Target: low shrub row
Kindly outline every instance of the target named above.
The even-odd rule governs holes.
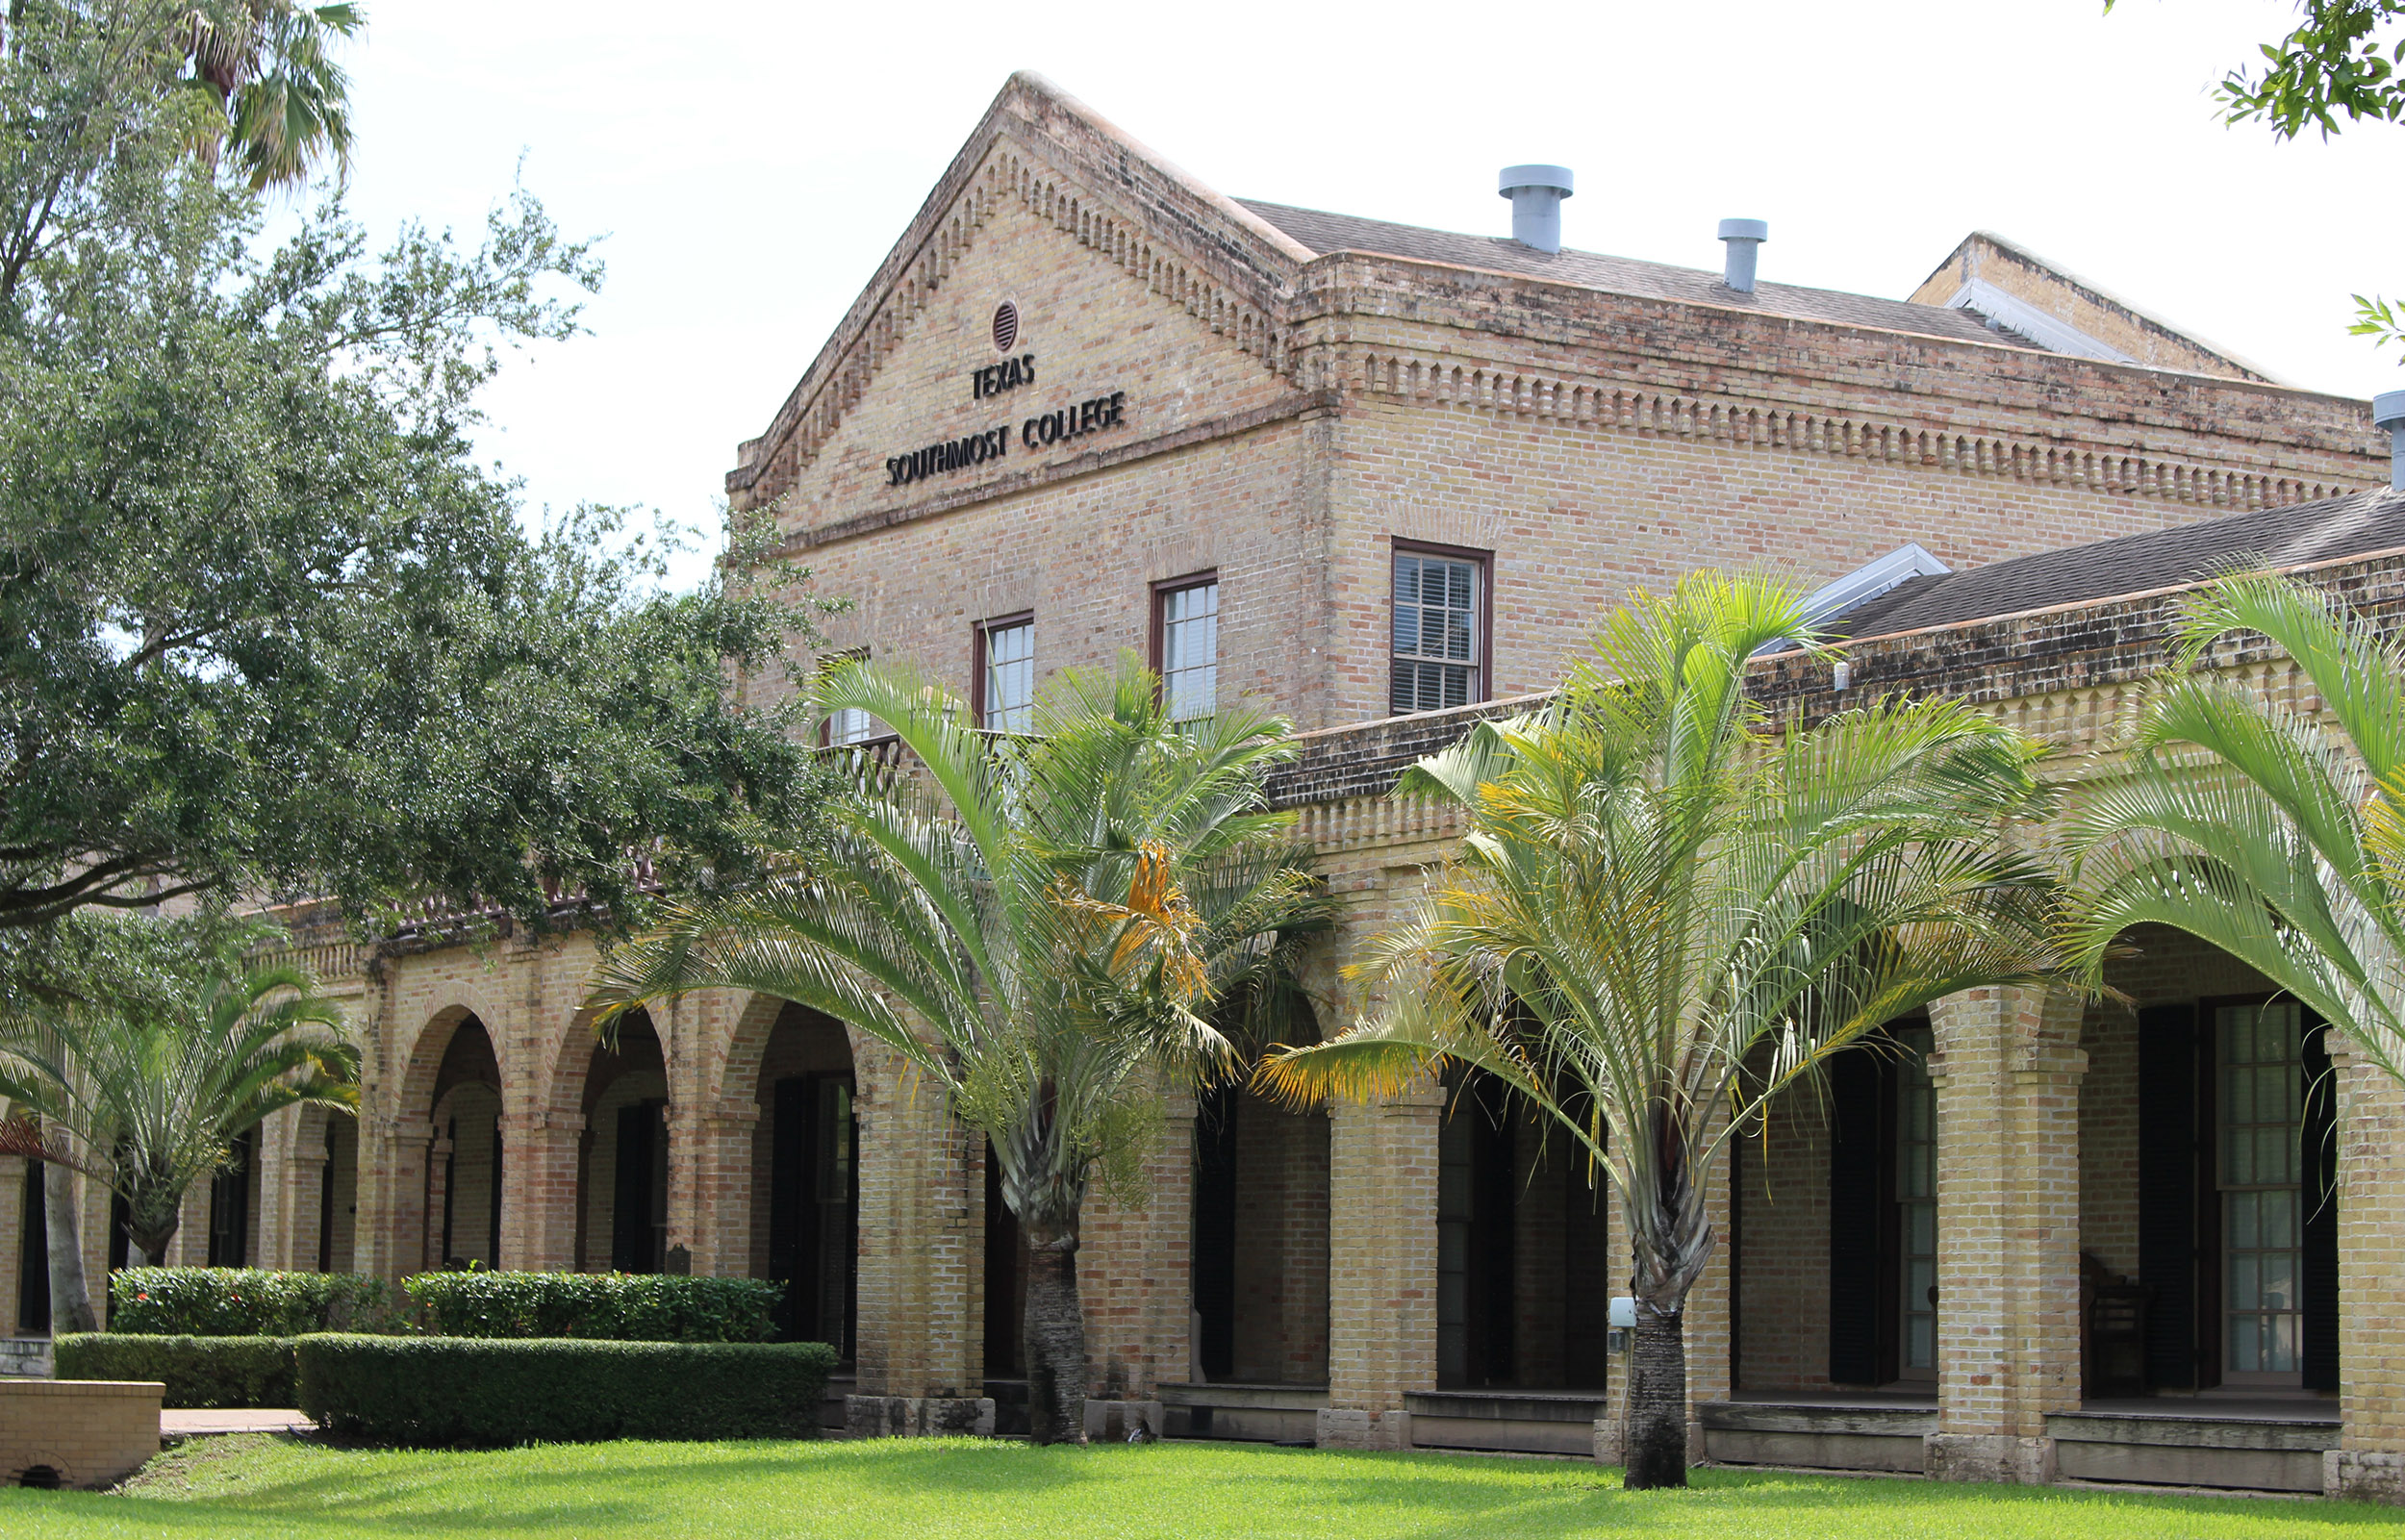
[[[111,1275],[108,1330],[115,1334],[218,1337],[292,1336],[314,1331],[376,1329],[385,1324],[392,1306],[391,1291],[382,1279],[363,1275],[182,1267],[122,1269]]]
[[[297,1388],[294,1339],[288,1336],[247,1336],[134,1335],[94,1333],[59,1335],[54,1344],[55,1374],[59,1379],[104,1380],[157,1380],[165,1383],[164,1406],[180,1408],[286,1407],[296,1404]]]
[[[766,1436],[805,1437],[814,1434],[835,1353],[826,1344],[705,1343],[409,1338],[325,1334],[303,1337],[297,1343],[299,1408],[336,1435],[413,1447],[482,1447],[631,1438],[696,1440]]]
[[[405,1279],[403,1286],[419,1309],[425,1330],[453,1337],[493,1338],[562,1338],[645,1342],[734,1343],[764,1342],[775,1333],[771,1312],[785,1291],[781,1283],[744,1278],[485,1271],[421,1274]]]

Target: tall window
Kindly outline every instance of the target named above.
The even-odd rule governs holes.
[[[1902,1378],[1932,1378],[1937,1371],[1937,1279],[1936,1092],[1926,1062],[1933,1044],[1930,1027],[1902,1029],[1897,1035],[1905,1050],[1897,1066],[1896,1167],[1895,1178],[1901,1275],[1900,1370]]]
[[[1172,721],[1197,720],[1216,715],[1217,656],[1216,642],[1220,589],[1215,575],[1163,586],[1156,592],[1156,667],[1161,678],[1164,701]]]
[[[1433,552],[1398,547],[1394,557],[1391,714],[1401,715],[1464,705],[1484,698],[1484,558],[1466,553]]]
[[[982,623],[977,631],[979,693],[975,704],[979,725],[987,730],[1024,732],[1031,730],[1034,683],[1033,623],[1031,615]]]
[[[2294,1383],[2299,1379],[2303,1084],[2299,1007],[2290,1002],[2222,1007],[2216,1010],[2220,1067],[2219,1167],[2224,1244],[2225,1380],[2232,1383]]]

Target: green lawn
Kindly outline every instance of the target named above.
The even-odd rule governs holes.
[[[466,1454],[342,1451],[256,1436],[200,1440],[159,1459],[122,1495],[0,1491],[0,1534],[80,1540],[84,1537],[528,1535],[680,1540],[685,1536],[1079,1540],[1083,1537],[1324,1536],[1345,1540],[1604,1536],[1983,1540],[2080,1540],[2084,1537],[2286,1537],[2405,1529],[2405,1514],[2393,1509],[2279,1500],[2203,1499],[1704,1471],[1688,1493],[1623,1494],[1615,1477],[1576,1462],[1411,1454],[1369,1455],[1199,1443],[1062,1451],[977,1441],[597,1445]]]

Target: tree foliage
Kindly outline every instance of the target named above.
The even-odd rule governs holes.
[[[1497,1078],[1610,1176],[1631,1235],[1638,1321],[1629,1401],[1628,1484],[1684,1485],[1686,1411],[1683,1305],[1715,1248],[1705,1194],[1726,1142],[1760,1124],[1773,1099],[1884,1025],[1961,990],[2042,975],[2049,967],[2050,879],[2040,865],[2003,846],[2007,824],[2042,809],[2038,745],[1956,701],[1883,698],[1811,723],[1772,723],[1744,692],[1746,663],[1761,645],[1811,634],[1798,596],[1766,580],[1691,574],[1666,598],[1640,594],[1604,622],[1595,653],[1541,712],[1488,723],[1407,771],[1396,791],[1456,805],[1468,823],[1457,860],[1437,873],[1416,913],[1374,942],[1351,972],[1380,991],[1369,1016],[1330,1041],[1272,1054],[1258,1073],[1263,1089],[1298,1103],[1390,1096],[1452,1063]]]
[[[568,896],[630,918],[647,877],[700,885],[755,871],[758,825],[806,818],[815,781],[786,711],[733,709],[726,670],[773,671],[813,613],[754,531],[738,531],[735,555],[755,581],[666,593],[658,542],[625,540],[622,514],[580,509],[524,532],[516,486],[473,458],[476,395],[514,345],[570,337],[601,265],[522,191],[494,211],[477,241],[410,226],[377,255],[332,200],[269,247],[253,161],[191,153],[248,89],[298,69],[291,29],[341,30],[345,13],[245,0],[232,12],[187,8],[180,33],[139,5],[20,8],[0,57],[0,113],[14,138],[0,163],[0,930],[38,925],[88,905],[139,907],[183,895],[332,896],[354,917],[389,920],[409,905],[498,906],[541,924]],[[258,57],[203,92],[178,87],[244,25]]]
[[[2405,1080],[2405,649],[2316,591],[2285,575],[2258,573],[2231,575],[2186,601],[2175,668],[2142,706],[2126,767],[2108,766],[2065,823],[2078,858],[2073,956],[2099,976],[2109,949],[2129,926],[2157,922],[2187,932],[2244,963],[2328,1022],[2391,1076]],[[2226,637],[2248,632],[2269,638],[2303,670],[2332,723],[2194,668]]]
[[[185,1194],[224,1166],[237,1140],[279,1109],[300,1103],[355,1108],[360,1053],[336,1004],[313,994],[308,976],[287,966],[247,966],[240,955],[264,936],[251,930],[84,917],[76,928],[96,933],[87,943],[97,955],[71,968],[76,980],[110,979],[105,994],[86,987],[47,1007],[17,1016],[0,1041],[0,1097],[40,1120],[45,1136],[35,1154],[84,1170],[125,1200],[127,1235],[155,1267],[178,1229]]]
[[[2396,122],[2405,115],[2405,0],[2300,0],[2298,24],[2279,39],[2257,45],[2261,62],[2232,67],[2215,88],[2225,122],[2260,122],[2284,141],[2313,130],[2326,139],[2341,131],[2342,123]],[[2405,338],[2405,323],[2393,303],[2381,297],[2356,294],[2357,317],[2349,332],[2376,339],[2375,346]]]

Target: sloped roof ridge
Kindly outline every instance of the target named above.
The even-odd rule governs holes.
[[[1632,297],[1712,306],[2032,352],[2047,351],[2014,334],[2002,334],[1975,316],[1944,308],[1836,290],[1762,281],[1751,294],[1727,289],[1718,271],[1567,247],[1548,254],[1506,238],[1457,232],[1249,198],[1236,200],[1324,256],[1343,250],[1513,274]]]
[[[1940,576],[1915,578],[1831,618],[1834,628],[1857,640],[1929,630],[2192,585],[2236,566],[2259,563],[2285,569],[2359,558],[2405,546],[2405,492],[2382,487],[2310,502],[2255,510],[2008,559]]]
[[[2134,316],[2258,377],[2265,383],[2284,386],[2288,383],[2246,357],[2183,324],[2176,323],[2134,302],[2117,291],[2092,280],[2038,252],[2025,243],[1989,229],[1975,229],[1965,240],[1985,240],[2130,313]],[[1958,242],[1956,249],[1929,275],[1935,277],[1959,255],[1962,242]]]
[[[1177,296],[1194,310],[1208,310],[1250,350],[1282,353],[1275,316],[1294,290],[1297,272],[1316,255],[1273,224],[1195,178],[1038,73],[1021,69],[1010,76],[903,232],[786,397],[764,433],[741,445],[728,490],[745,491],[809,421],[821,442],[863,391],[883,357],[909,330],[919,292],[938,287],[982,225],[999,194],[1014,191],[1090,245],[1110,244],[1133,277],[1135,254],[1115,238],[1137,226],[1146,257],[1175,253]],[[1043,174],[998,178],[994,152],[1004,139]]]

